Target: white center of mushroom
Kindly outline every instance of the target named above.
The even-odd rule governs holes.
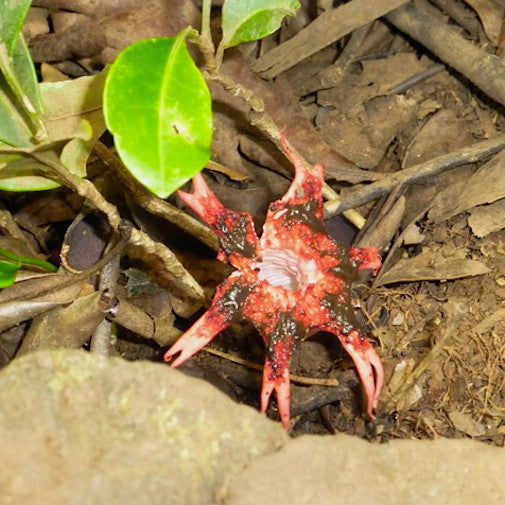
[[[317,282],[321,274],[318,269],[316,263],[313,259],[307,260],[301,258],[290,250],[267,249],[262,251],[262,261],[256,263],[255,266],[258,270],[258,278],[266,281],[273,286],[280,286],[287,290],[296,291],[301,289],[305,289],[309,285]]]

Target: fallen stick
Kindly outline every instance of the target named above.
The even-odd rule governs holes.
[[[441,173],[464,164],[473,163],[489,156],[505,148],[505,133],[491,139],[485,140],[469,147],[464,147],[449,154],[440,156],[421,164],[387,175],[382,179],[368,185],[356,185],[341,201],[326,201],[325,206],[325,219],[356,207],[387,194],[398,185],[409,185]]]

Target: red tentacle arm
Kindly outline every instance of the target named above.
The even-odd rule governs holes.
[[[218,333],[222,331],[230,325],[234,316],[241,308],[238,301],[238,296],[230,296],[230,293],[238,293],[243,287],[240,281],[240,275],[232,275],[225,280],[216,290],[213,300],[210,307],[179,339],[172,347],[168,349],[164,356],[166,362],[170,361],[175,355],[180,354],[170,366],[177,367],[200,350],[212,340]]]
[[[289,369],[288,367],[283,368],[281,374],[272,377],[273,371],[272,365],[267,356],[264,366],[261,396],[261,406],[260,411],[264,413],[266,412],[271,395],[274,390],[276,391],[278,409],[282,424],[285,429],[289,429],[290,411],[290,392]]]
[[[173,357],[179,354],[175,360],[171,364],[172,367],[177,367],[195,354],[204,347],[220,332],[230,325],[226,320],[226,315],[217,311],[211,311],[209,310],[200,317],[186,333],[165,353],[164,358],[166,362],[170,361]]]
[[[290,393],[289,370],[289,365],[293,348],[293,340],[290,335],[283,335],[281,340],[274,342],[270,342],[270,351],[266,358],[263,372],[263,376],[261,396],[261,413],[266,411],[272,392],[276,391],[278,410],[283,425],[286,430],[289,428],[290,410]],[[269,339],[264,337],[265,342],[269,344]]]
[[[257,253],[258,238],[256,234],[251,215],[245,212],[236,212],[226,208],[221,204],[207,184],[201,174],[196,174],[192,181],[194,190],[192,194],[179,190],[177,193],[181,199],[201,217],[211,228],[219,239],[221,248],[218,253],[218,260],[225,262],[230,262],[239,269],[242,264],[238,256],[255,257]]]
[[[374,349],[368,341],[358,330],[354,329],[346,335],[335,328],[329,326],[326,330],[336,335],[339,339],[345,349],[352,358],[363,386],[367,400],[367,412],[374,420],[374,409],[377,408],[379,396],[382,389],[384,378],[384,373],[382,363],[379,357]]]

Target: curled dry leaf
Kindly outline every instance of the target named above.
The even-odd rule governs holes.
[[[55,308],[72,302],[85,286],[85,283],[73,284],[43,295],[26,300],[11,300],[0,303],[0,331],[2,331],[50,310]],[[29,280],[22,282],[41,281],[45,278],[38,278]]]

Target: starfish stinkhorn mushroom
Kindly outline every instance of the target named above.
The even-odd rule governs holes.
[[[382,263],[375,248],[344,247],[328,236],[323,223],[323,201],[322,196],[323,166],[316,163],[311,171],[298,156],[288,149],[283,133],[281,137],[283,147],[296,169],[295,177],[287,193],[279,200],[272,202],[269,207],[261,238],[257,237],[251,216],[246,212],[236,212],[224,207],[214,195],[199,173],[193,179],[194,193],[178,192],[183,201],[206,221],[219,238],[220,244],[218,259],[231,264],[237,269],[217,288],[210,309],[165,353],[164,360],[169,361],[178,354],[171,366],[178,366],[197,352],[234,321],[244,319],[250,321],[262,336],[267,349],[261,393],[261,411],[265,413],[271,394],[275,388],[280,416],[285,429],[289,427],[290,398],[289,363],[295,343],[316,331],[330,332],[336,336],[353,359],[367,397],[367,412],[372,418],[383,383],[383,370],[381,361],[370,343],[358,330],[350,300],[350,282],[359,269],[373,269],[375,273]]]

